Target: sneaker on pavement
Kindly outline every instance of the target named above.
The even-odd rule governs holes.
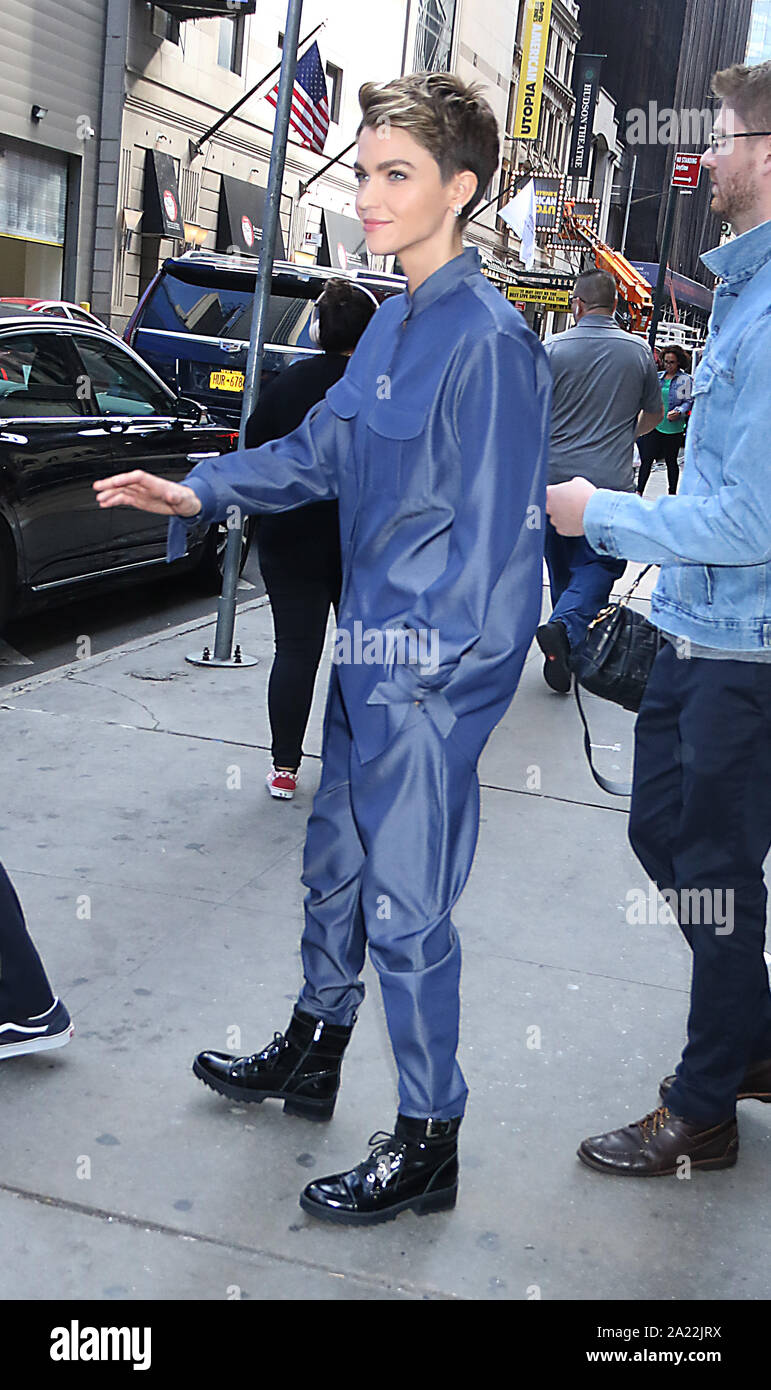
[[[292,799],[297,786],[297,773],[272,768],[266,777],[266,784],[271,796],[278,799]]]
[[[70,1041],[74,1034],[74,1028],[67,1009],[59,999],[55,998],[51,1007],[45,1012],[37,1016],[9,1021],[0,1021],[0,1059],[62,1047]]]

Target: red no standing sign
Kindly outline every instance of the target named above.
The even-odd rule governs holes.
[[[697,154],[683,153],[678,152],[675,156],[672,178],[672,188],[678,188],[695,190],[698,186],[701,163],[701,156]]]

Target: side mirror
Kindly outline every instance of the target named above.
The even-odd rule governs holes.
[[[205,406],[190,398],[179,396],[177,400],[177,417],[179,421],[193,423],[197,425],[209,424],[209,417]]]

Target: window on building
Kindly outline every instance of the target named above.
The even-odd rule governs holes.
[[[559,80],[562,80],[563,74],[563,41],[558,36],[556,43],[555,70],[555,74]]]
[[[243,63],[245,39],[246,15],[239,15],[219,19],[219,27],[217,64],[239,75],[243,73]]]
[[[519,8],[518,12],[516,34],[515,43],[521,47],[525,16],[526,6],[526,0],[519,0]]]
[[[151,24],[153,34],[157,37],[167,40],[183,48],[182,33],[182,26],[179,20],[157,5],[152,5]]]
[[[452,42],[456,5],[456,0],[419,0],[419,8],[416,29],[414,71],[449,71],[450,67]]]
[[[339,123],[343,73],[341,69],[331,63],[326,63],[325,68],[326,75],[329,80],[328,91],[330,118],[332,122]]]

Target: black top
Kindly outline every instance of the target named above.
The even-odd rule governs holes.
[[[257,405],[247,424],[245,442],[247,448],[255,448],[269,441],[286,436],[300,425],[311,408],[323,399],[328,389],[344,375],[349,359],[345,355],[323,352],[296,363],[289,367],[261,389]],[[339,547],[338,505],[334,500],[313,503],[285,512],[259,517],[257,540],[261,558],[269,550],[317,541],[321,550],[326,550],[332,541]]]

